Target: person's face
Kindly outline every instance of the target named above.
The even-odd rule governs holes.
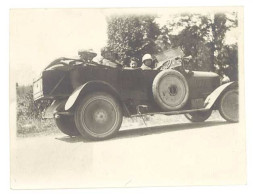
[[[133,68],[137,68],[137,62],[133,60],[130,62],[130,67]]]
[[[152,60],[150,59],[146,60],[145,59],[144,63],[146,66],[151,67],[152,63]]]

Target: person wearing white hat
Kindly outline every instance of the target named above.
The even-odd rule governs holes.
[[[149,54],[145,54],[142,59],[142,64],[141,69],[144,70],[152,70],[152,61],[153,63],[152,56]]]

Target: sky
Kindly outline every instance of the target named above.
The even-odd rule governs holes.
[[[59,57],[73,57],[77,56],[79,50],[92,48],[94,51],[99,52],[102,47],[106,44],[107,37],[106,32],[106,21],[104,15],[98,10],[88,10],[82,11],[73,9],[67,11],[63,9],[57,10],[51,10],[43,9],[35,10],[31,9],[29,10],[20,10],[11,12],[10,33],[10,60],[11,68],[15,73],[16,82],[23,84],[31,84],[33,80],[50,62]]]
[[[114,14],[133,13],[159,13],[162,18],[158,21],[162,24],[168,17],[168,9],[148,9],[133,9],[129,10],[123,9],[14,9],[10,11],[10,72],[14,74],[15,83],[16,82],[22,85],[27,85],[32,84],[33,79],[37,78],[41,72],[50,62],[59,57],[77,57],[78,50],[88,49],[92,48],[95,52],[100,53],[100,49],[106,45],[107,39],[107,28],[106,17],[113,13]],[[237,42],[238,31],[236,29],[228,33],[229,35],[225,42],[229,43]],[[170,9],[169,14],[178,13],[178,9]]]

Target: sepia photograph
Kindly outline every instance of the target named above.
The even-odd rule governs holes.
[[[10,9],[10,117],[11,189],[51,189],[113,187],[189,186],[210,185],[239,185],[246,184],[246,143],[244,91],[243,28],[243,7],[166,7],[155,8],[37,9]]]

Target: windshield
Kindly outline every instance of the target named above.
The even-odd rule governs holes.
[[[156,69],[161,69],[163,65],[163,69],[173,68],[174,67],[181,66],[181,64],[180,60],[175,59],[178,58],[180,58],[185,55],[184,54],[183,51],[179,48],[171,48],[167,50],[166,50],[155,55],[155,59],[156,58],[158,62],[156,66]]]

